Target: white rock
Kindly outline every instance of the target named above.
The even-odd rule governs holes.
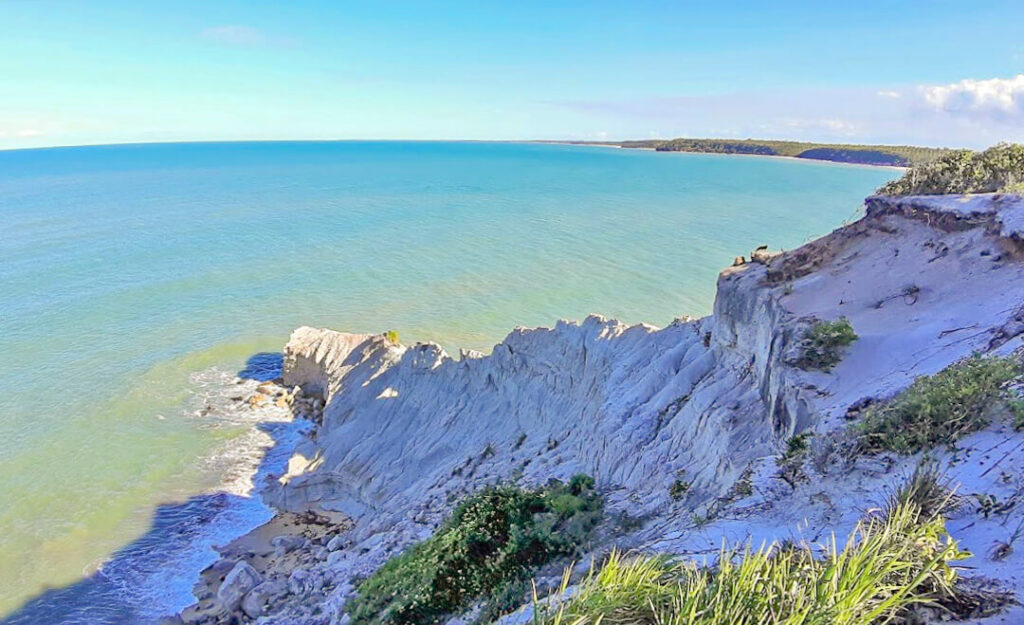
[[[348,541],[347,537],[343,535],[336,535],[330,539],[326,546],[328,551],[336,551],[343,548],[347,545]]]
[[[255,619],[264,614],[266,605],[275,599],[283,595],[287,592],[286,584],[279,579],[265,581],[257,585],[244,596],[241,603],[241,608],[244,613],[251,618]]]
[[[275,555],[280,557],[297,549],[306,547],[310,541],[300,536],[290,535],[280,535],[271,539],[271,544],[275,549]]]
[[[323,580],[319,575],[311,574],[308,570],[302,569],[296,569],[289,575],[288,582],[288,590],[294,595],[303,595],[317,591],[322,587]]]
[[[251,590],[262,581],[262,577],[258,571],[248,563],[243,561],[236,564],[227,575],[218,590],[217,595],[217,602],[224,609],[229,611],[238,608],[245,594]]]

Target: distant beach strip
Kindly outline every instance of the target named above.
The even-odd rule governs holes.
[[[895,167],[909,167],[929,162],[953,151],[952,149],[911,146],[833,144],[787,141],[744,139],[740,140],[677,138],[665,140],[660,139],[615,141],[561,141],[557,142],[578,145],[599,145],[672,152],[714,153],[786,157],[856,164]]]

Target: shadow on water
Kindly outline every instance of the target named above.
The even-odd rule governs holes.
[[[144,613],[147,587],[157,582],[169,560],[176,560],[170,551],[196,548],[204,540],[201,531],[234,504],[243,504],[244,497],[222,493],[193,497],[182,503],[157,506],[151,528],[141,537],[115,553],[99,572],[63,588],[49,589],[25,603],[21,608],[0,622],[4,625],[136,625],[155,621],[159,615]]]
[[[183,502],[163,504],[157,507],[149,530],[142,536],[115,552],[100,570],[68,586],[46,590],[0,620],[0,625],[145,625],[158,622],[162,616],[170,615],[192,603],[191,588],[198,579],[198,573],[217,559],[215,545],[223,545],[270,519],[273,513],[256,494],[249,496],[218,492],[194,496]],[[298,420],[290,422],[264,422],[256,426],[273,438],[273,445],[260,462],[252,482],[258,487],[284,470],[290,453],[308,426],[308,422]],[[260,353],[250,358],[239,376],[259,380],[271,380],[280,377],[282,354]]]
[[[246,362],[245,368],[238,372],[238,377],[245,379],[250,379],[262,382],[275,380],[281,376],[283,364],[283,354],[280,352],[261,352],[253,355]]]

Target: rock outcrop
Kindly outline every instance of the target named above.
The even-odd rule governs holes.
[[[352,519],[353,529],[331,541],[272,610],[297,622],[341,623],[353,576],[365,575],[406,546],[429,535],[460,496],[500,479],[534,484],[583,472],[594,477],[610,511],[643,520],[642,526],[613,538],[621,545],[694,554],[718,541],[781,537],[802,518],[818,532],[847,530],[865,508],[863,494],[890,482],[900,463],[842,476],[821,474],[829,505],[775,479],[772,459],[790,436],[810,430],[821,433],[845,426],[849,407],[899,391],[920,375],[933,373],[976,351],[1007,353],[1022,346],[1024,307],[1024,200],[1014,196],[868,198],[866,217],[798,249],[778,255],[757,249],[750,263],[735,264],[720,274],[713,316],[678,320],[664,328],[625,324],[593,315],[580,323],[561,321],[552,328],[516,329],[488,355],[465,353],[455,360],[436,344],[396,345],[381,335],[358,335],[305,327],[295,330],[285,349],[284,383],[324,399],[322,423],[266,496],[281,510],[341,513]],[[848,317],[859,337],[831,373],[794,368],[793,353],[810,322]],[[736,516],[720,514],[739,480],[753,480],[755,493]],[[670,487],[683,475],[690,486],[682,499],[670,497]],[[1024,466],[1024,454],[1018,453],[1005,466]],[[705,520],[695,530],[694,515]]]
[[[246,562],[238,562],[229,572],[221,585],[217,595],[220,606],[226,610],[235,610],[241,605],[243,597],[262,582],[262,575],[252,566]]]

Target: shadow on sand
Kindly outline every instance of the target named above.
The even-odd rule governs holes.
[[[217,560],[216,545],[223,545],[269,520],[274,513],[258,498],[218,492],[194,496],[183,502],[158,505],[148,531],[113,554],[100,570],[68,586],[46,590],[0,620],[0,625],[143,625],[158,622],[162,616],[173,614],[194,601],[190,591],[200,571]],[[306,421],[260,423],[257,427],[271,436],[273,444],[260,463],[252,482],[257,485],[265,484],[269,476],[283,471],[291,450],[301,437]],[[281,354],[262,353],[252,356],[238,376],[263,381],[280,377]]]

